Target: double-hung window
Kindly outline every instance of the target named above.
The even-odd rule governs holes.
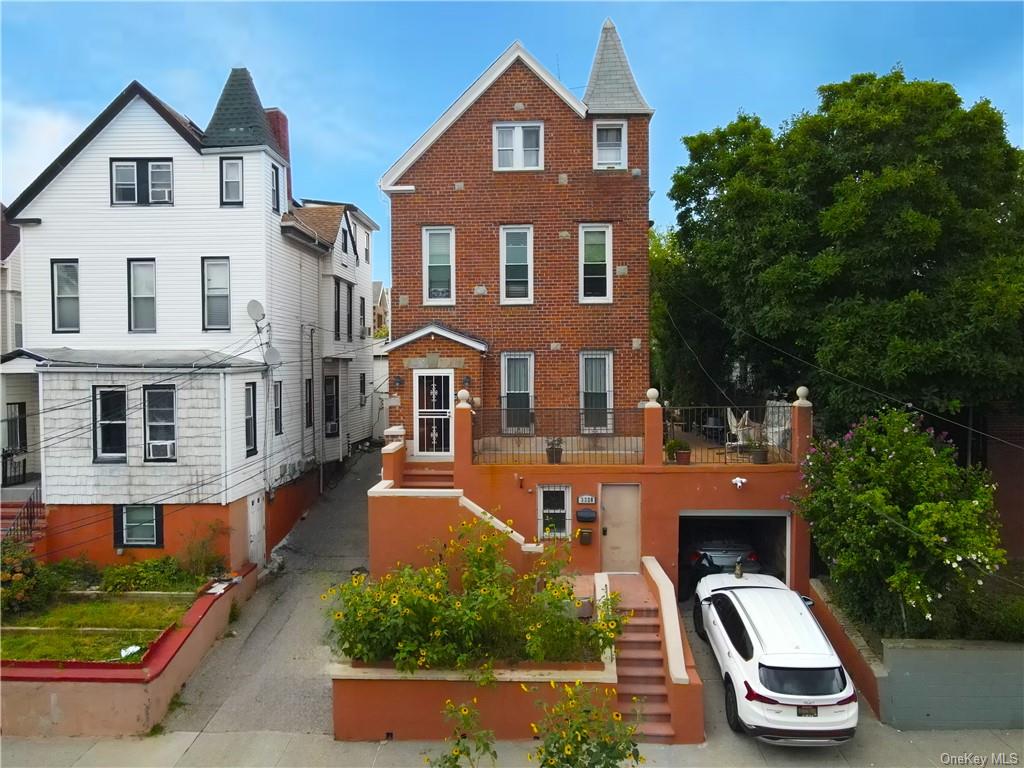
[[[77,333],[80,329],[79,306],[79,267],[77,259],[51,259],[52,309],[53,333]]]
[[[129,296],[129,330],[135,332],[152,332],[156,330],[155,259],[129,259],[128,264]]]
[[[125,463],[127,450],[127,395],[125,386],[94,386],[93,391],[94,460],[98,463]]]
[[[138,180],[137,165],[134,161],[111,161],[112,190],[112,203],[116,205],[133,205],[138,204]]]
[[[145,442],[145,461],[174,461],[176,457],[176,391],[174,385],[143,386]]]
[[[305,428],[313,428],[314,414],[313,389],[313,382],[312,378],[306,378],[304,384]]]
[[[493,129],[493,170],[498,171],[531,170],[542,170],[544,166],[543,143],[543,123],[496,123]]]
[[[455,232],[453,227],[428,227],[423,229],[423,303],[435,305],[455,305]]]
[[[333,325],[334,323],[333,334],[335,340],[341,340],[341,334],[341,281],[336,277],[334,281],[333,304]]]
[[[351,342],[353,339],[354,311],[354,289],[353,284],[349,283],[347,285],[347,340]]]
[[[533,264],[533,226],[524,226],[502,226],[500,230],[501,299],[501,304],[530,304],[533,300],[532,290]]]
[[[256,400],[257,386],[255,382],[247,382],[245,385],[245,416],[244,420],[246,455],[248,457],[254,455],[258,452],[257,433],[257,404]]]
[[[229,258],[203,258],[202,263],[203,285],[203,330],[230,330],[230,273]]]
[[[274,411],[274,425],[275,435],[279,435],[283,434],[283,382],[279,381],[275,381],[273,385]]]
[[[612,415],[613,399],[612,383],[613,379],[612,362],[612,353],[608,351],[585,351],[580,354],[580,398],[582,430],[589,433],[611,432],[613,425]]]
[[[329,437],[334,437],[339,434],[338,413],[338,376],[334,375],[329,375],[324,377],[324,411],[325,435]]]
[[[532,352],[507,352],[502,354],[501,382],[502,390],[502,427],[504,432],[526,434],[533,433],[533,390],[534,356]]]
[[[146,504],[147,505],[115,505],[114,510],[114,544],[116,548],[142,547],[161,548],[163,544],[163,505]]]
[[[110,201],[113,206],[147,206],[172,205],[174,200],[173,158],[111,158],[110,163]]]
[[[148,165],[149,187],[149,204],[173,204],[173,167],[170,161],[150,161]]]
[[[365,406],[367,401],[367,394],[366,387],[367,381],[365,372],[361,372],[359,375],[359,382],[360,404],[361,406]]]
[[[359,312],[360,334],[361,338],[365,338],[369,333],[366,322],[366,300],[364,296],[359,296]]]
[[[25,402],[11,402],[6,405],[5,432],[5,449],[17,452],[25,452],[28,448],[27,425],[27,408]]]
[[[221,158],[221,206],[241,206],[243,202],[243,158]]]
[[[610,303],[612,299],[612,226],[608,224],[582,224],[579,230],[579,302],[584,303]]]
[[[281,209],[280,194],[280,169],[276,164],[272,164],[271,169],[271,198],[272,210],[279,213]]]
[[[368,229],[364,233],[364,259],[366,263],[370,263],[370,249],[371,233]]]
[[[622,169],[627,167],[627,123],[623,121],[595,121],[594,126],[594,154],[593,161],[595,169]]]
[[[566,485],[540,485],[537,490],[538,504],[538,537],[543,538],[569,538],[571,525],[570,505],[571,495],[571,487]]]

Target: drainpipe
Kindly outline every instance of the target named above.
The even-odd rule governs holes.
[[[311,401],[313,405],[314,453],[316,453],[316,430],[317,420],[315,410],[315,396],[316,382],[315,371],[314,338],[315,328],[311,327],[309,332],[310,336],[309,342],[310,346],[310,377],[312,384]],[[320,443],[321,441],[321,451],[318,457],[319,473],[319,491],[322,496],[324,485],[323,463],[324,441],[323,431],[321,429]]]
[[[224,505],[228,503],[227,494],[229,483],[228,465],[229,459],[229,445],[228,414],[229,406],[227,396],[226,374],[222,371],[219,375],[220,379],[221,391],[222,433],[222,481],[221,504]]]

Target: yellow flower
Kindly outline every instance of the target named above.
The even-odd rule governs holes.
[[[533,755],[532,753],[528,753],[527,757],[528,761],[532,762],[533,760]]]
[[[447,706],[451,706],[453,703],[451,699],[449,698],[448,697],[445,701],[445,705]]]
[[[399,602],[399,598],[397,594],[392,594],[390,598],[390,602],[392,606],[397,606]]]
[[[526,641],[530,641],[532,637],[533,636],[529,633],[528,632],[525,636]]]
[[[556,687],[554,680],[549,680],[550,687],[553,689],[557,688]]]
[[[530,724],[531,730],[532,730],[534,734],[538,734],[539,730],[536,724],[532,722]]]
[[[582,607],[582,603],[583,604],[581,600],[577,599],[576,601],[575,599],[575,607],[579,608]]]
[[[564,749],[564,753],[567,757],[568,756],[572,755],[573,751],[573,749],[571,745],[567,744],[566,745]]]
[[[454,747],[451,751],[451,755],[458,757],[461,753],[459,748],[458,747]]]
[[[613,712],[612,716],[615,721],[621,721],[622,719],[622,713],[617,711]]]
[[[476,550],[478,554],[479,553],[483,553],[484,551],[484,550],[483,546],[478,546]]]
[[[575,682],[575,686],[578,687],[579,687],[582,685],[582,681],[578,679]]]
[[[333,586],[328,589],[328,593],[331,595],[335,595],[337,593],[337,589]]]
[[[469,715],[469,711],[468,707],[464,706],[460,708],[460,713],[464,716]]]
[[[323,601],[325,601],[328,599],[328,595],[325,593],[324,593],[320,595],[320,599]]]
[[[334,619],[337,620],[341,620],[343,617],[343,613],[340,611],[336,611],[334,614]]]
[[[457,609],[461,608],[462,606],[461,601],[456,600],[454,604]]]
[[[520,687],[524,692],[529,693],[529,688],[524,684],[526,683],[520,683]]]
[[[513,524],[513,519],[509,518],[511,519],[506,520],[506,524],[511,527],[514,523]]]
[[[613,620],[608,623],[609,628],[614,629],[615,629],[617,625],[616,621]]]

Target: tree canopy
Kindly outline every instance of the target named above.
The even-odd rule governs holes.
[[[956,413],[961,406],[1024,396],[1024,154],[1008,142],[1002,114],[986,100],[966,108],[952,85],[931,81],[908,81],[899,69],[884,75],[864,74],[820,88],[818,111],[796,115],[775,133],[754,115],[742,114],[725,127],[683,138],[690,161],[675,172],[669,196],[676,204],[679,228],[669,235],[655,236],[652,254],[655,377],[676,398],[717,399],[716,389],[697,363],[698,358],[719,385],[756,397],[810,384],[816,405],[833,428],[877,407],[881,400],[864,386],[939,412]],[[772,345],[808,362],[801,362],[774,349]]]

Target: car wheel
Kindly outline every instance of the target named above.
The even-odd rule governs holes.
[[[693,624],[694,630],[698,637],[705,642],[708,642],[708,638],[704,623],[703,614],[699,597],[695,595],[693,610]]]
[[[737,704],[735,690],[732,682],[730,678],[726,677],[724,682],[725,684],[725,706],[727,723],[732,731],[739,733],[745,733],[745,728],[738,714]]]

